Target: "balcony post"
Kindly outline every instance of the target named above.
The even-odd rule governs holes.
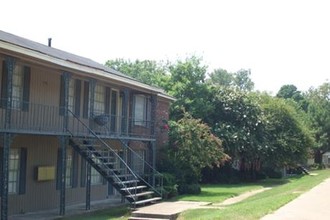
[[[156,162],[156,143],[155,141],[151,141],[150,145],[151,143],[152,159],[152,164],[151,164],[153,168],[152,181],[152,186],[155,187],[155,178]]]
[[[68,129],[68,113],[69,95],[69,84],[71,76],[72,75],[64,71],[63,75],[64,81],[64,94],[63,92],[64,100],[64,107],[63,128],[63,132],[66,133]]]
[[[86,204],[85,206],[86,210],[90,210],[91,194],[91,166],[87,161],[86,168],[87,168],[86,171]]]
[[[89,99],[90,103],[89,116],[89,122],[90,120],[89,127],[92,129],[94,129],[94,125],[93,121],[94,115],[94,99],[95,93],[96,81],[95,79],[91,79],[90,82],[90,86],[89,95],[90,101]]]
[[[157,103],[158,99],[157,101],[157,95],[152,95],[151,98],[151,115],[150,119],[151,117],[151,123],[150,121],[151,125],[150,127],[151,131],[151,135],[154,136],[156,133],[155,128],[156,130],[155,122],[156,124],[156,117]]]
[[[5,114],[5,129],[9,129],[11,125],[11,120],[12,102],[12,95],[13,75],[16,61],[15,58],[11,57],[6,57],[5,59],[7,68],[7,72],[5,73],[7,77],[6,88],[6,93],[5,97],[8,99],[4,100],[5,102],[6,109]]]
[[[121,123],[122,130],[122,134],[127,135],[128,133],[128,114],[129,98],[129,89],[124,89],[123,93],[122,108],[122,125]]]
[[[1,181],[1,220],[7,220],[8,218],[8,188],[9,168],[9,158],[10,146],[12,141],[12,137],[10,134],[6,133],[4,134],[3,145],[3,158],[0,158],[2,163],[2,177],[0,181]]]
[[[60,164],[61,162],[60,171],[60,215],[63,216],[65,215],[65,211],[66,195],[66,148],[68,145],[68,138],[65,136],[61,136],[59,137],[60,143],[60,148],[61,148],[60,152],[61,156],[61,159]]]
[[[90,105],[89,108],[89,126],[92,130],[94,128],[94,124],[93,120],[94,114],[94,97],[95,93],[96,81],[95,79],[91,79],[90,81],[89,98]],[[90,210],[91,196],[91,166],[87,161],[86,180],[86,201],[85,208],[86,210]]]

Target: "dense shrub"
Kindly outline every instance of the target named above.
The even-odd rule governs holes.
[[[177,184],[176,185],[176,180],[175,176],[169,173],[163,173],[163,179],[164,189],[163,194],[164,198],[168,199],[174,197],[178,195]]]
[[[200,194],[201,190],[201,188],[199,184],[182,184],[178,186],[178,193],[181,194]]]
[[[272,178],[279,179],[283,177],[283,173],[279,170],[277,170],[273,168],[265,168],[264,171],[267,177]]]
[[[220,167],[211,167],[213,168],[207,167],[202,170],[202,182],[205,183],[221,183],[232,184],[239,183],[240,181],[240,174],[238,170],[233,169],[229,163],[225,163],[225,165]]]

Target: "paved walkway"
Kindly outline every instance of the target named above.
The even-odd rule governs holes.
[[[330,179],[326,179],[325,181],[310,190],[279,209],[272,214],[267,215],[260,220],[323,220],[330,219]]]
[[[204,206],[206,206],[210,204],[209,202],[201,202],[181,201],[176,201],[174,202],[163,202],[148,206],[140,208],[136,211],[132,212],[133,216],[141,216],[139,217],[147,216],[155,218],[170,219],[176,219],[176,218],[180,213],[189,209],[200,208]]]

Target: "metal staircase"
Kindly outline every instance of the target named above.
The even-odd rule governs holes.
[[[123,148],[126,153],[135,154],[135,158],[139,158],[149,172],[148,173],[140,174],[133,170],[132,168],[123,157],[123,155],[119,155],[119,152],[110,147],[106,140],[102,139],[90,128],[71,112],[70,112],[82,125],[88,129],[91,135],[90,137],[86,137],[72,136],[69,141],[69,143],[73,148],[76,151],[112,185],[134,208],[139,205],[144,205],[149,203],[153,203],[162,199],[162,175],[158,172],[146,161],[142,158],[133,150],[129,147],[123,139],[118,138],[122,144]]]

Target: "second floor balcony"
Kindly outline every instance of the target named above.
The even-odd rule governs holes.
[[[58,135],[65,135],[87,137],[91,135],[91,131],[103,138],[118,138],[149,139],[154,139],[154,122],[149,120],[138,120],[131,116],[130,112],[127,112],[127,115],[91,114],[87,117],[77,116],[69,110],[65,113],[65,109],[57,106],[53,106],[31,103],[24,103],[11,100],[0,100],[0,132],[27,134]]]

